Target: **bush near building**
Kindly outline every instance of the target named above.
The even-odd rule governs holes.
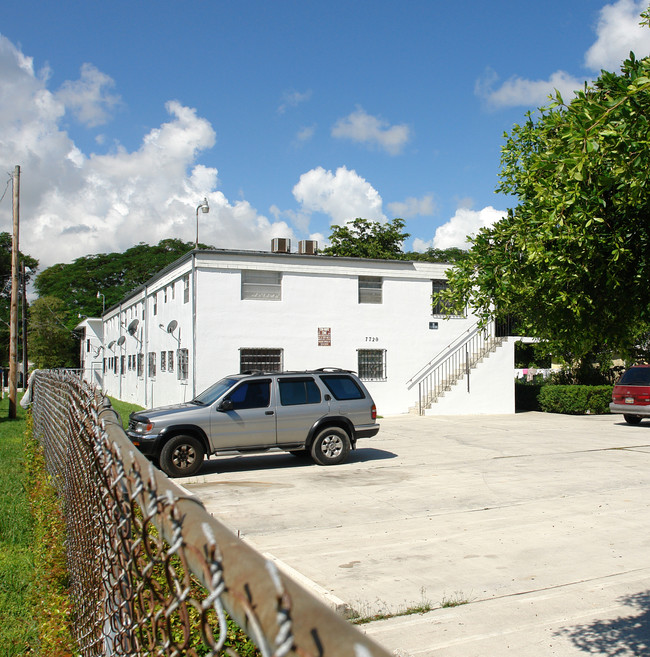
[[[586,385],[543,385],[539,391],[538,400],[541,410],[546,412],[577,415],[586,414],[608,414],[612,393],[613,386],[607,385],[590,386]]]

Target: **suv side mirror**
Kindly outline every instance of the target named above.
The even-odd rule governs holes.
[[[225,412],[233,410],[234,406],[233,402],[229,399],[226,399],[221,402],[217,408],[217,410],[221,412]]]

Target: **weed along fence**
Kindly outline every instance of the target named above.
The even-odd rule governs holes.
[[[273,564],[237,538],[205,510],[201,502],[152,466],[130,443],[114,410],[96,391],[73,374],[56,371],[42,371],[35,374],[32,389],[34,433],[44,449],[47,466],[62,499],[67,528],[67,553],[75,620],[74,633],[81,655],[216,655],[224,649],[229,615],[257,646],[264,657],[291,655],[302,657],[388,657],[388,653],[275,568]]]

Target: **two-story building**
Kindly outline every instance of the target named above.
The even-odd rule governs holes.
[[[402,413],[417,405],[422,409],[436,401],[429,413],[514,413],[513,345],[507,339],[490,344],[479,357],[468,356],[472,366],[463,365],[466,382],[454,384],[451,374],[431,374],[450,366],[442,364],[452,351],[469,354],[470,339],[483,334],[470,314],[446,319],[432,304],[432,294],[445,285],[448,265],[418,261],[378,260],[310,255],[311,245],[301,243],[300,253],[290,253],[286,240],[275,240],[272,252],[224,250],[195,250],[183,256],[103,314],[103,388],[109,395],[148,407],[188,401],[223,375],[248,370],[300,370],[323,367],[337,367],[356,371],[374,396],[380,415]]]

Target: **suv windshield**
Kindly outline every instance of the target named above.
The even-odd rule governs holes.
[[[650,386],[650,367],[633,367],[625,372],[622,376],[617,385],[644,386]]]
[[[207,405],[211,404],[228,391],[237,381],[237,379],[231,378],[224,378],[211,386],[194,398],[193,402],[202,405]]]

